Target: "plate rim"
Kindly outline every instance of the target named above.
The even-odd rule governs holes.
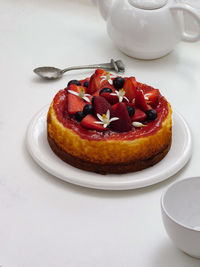
[[[60,179],[70,183],[84,187],[96,189],[107,190],[129,190],[134,189],[141,188],[153,185],[163,181],[169,178],[175,174],[181,169],[182,169],[189,160],[192,154],[192,138],[191,131],[189,126],[181,114],[175,110],[173,110],[173,117],[179,117],[182,125],[185,129],[185,131],[188,137],[187,140],[187,144],[183,156],[178,159],[176,163],[172,164],[170,170],[166,169],[164,173],[156,175],[151,175],[148,179],[138,180],[131,179],[131,181],[123,178],[123,183],[118,181],[114,180],[118,175],[108,174],[102,177],[100,174],[92,173],[95,176],[99,176],[101,181],[95,181],[93,177],[91,182],[90,178],[84,180],[77,177],[77,178],[64,176],[58,171],[54,170],[44,162],[46,161],[40,159],[37,152],[33,145],[33,130],[37,125],[38,121],[42,118],[47,115],[49,105],[46,105],[38,111],[33,117],[28,126],[26,134],[26,144],[28,151],[37,164],[46,171],[50,174]],[[82,172],[87,173],[91,176],[91,172],[84,171],[74,167],[66,163],[60,159],[61,163],[67,167],[74,168],[75,172]],[[124,175],[129,177],[132,173],[134,175],[138,173],[144,172],[148,170],[148,167],[147,169],[136,172],[125,174]],[[46,123],[43,129],[43,133],[46,129]],[[155,165],[150,168],[156,168],[156,165]],[[43,151],[39,150],[40,154]],[[57,159],[58,157],[54,154]],[[169,156],[167,154],[165,157]],[[173,140],[172,143],[173,146]]]

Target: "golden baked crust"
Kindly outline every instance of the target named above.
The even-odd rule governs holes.
[[[132,171],[146,168],[160,161],[167,153],[170,148],[172,135],[172,131],[171,108],[168,102],[168,114],[162,123],[162,127],[155,133],[146,137],[143,137],[132,140],[94,140],[90,140],[82,138],[73,130],[64,126],[57,118],[52,101],[48,114],[47,123],[48,139],[51,146],[55,153],[59,155],[58,151],[64,151],[66,155],[65,159],[59,156],[64,160],[72,165],[76,166],[80,168],[87,169],[86,167],[77,166],[81,164],[75,163],[73,164],[73,159],[80,163],[81,161],[92,164],[93,169],[88,167],[88,170],[96,171],[102,173],[103,173],[103,167],[94,169],[97,166],[108,166],[107,172],[116,172],[115,170],[111,171],[109,168],[116,166],[122,166],[118,169],[117,173]],[[127,166],[138,166],[142,166],[138,168],[124,167]]]

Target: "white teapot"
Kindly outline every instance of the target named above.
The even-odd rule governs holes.
[[[110,37],[121,51],[130,56],[141,59],[153,59],[161,57],[169,53],[175,46],[178,42],[183,41],[193,42],[200,39],[200,15],[196,9],[187,3],[177,3],[177,1],[171,0],[96,0],[101,13],[104,18],[107,22],[107,30]],[[197,32],[192,34],[184,31],[183,22],[183,17],[180,11],[184,11],[193,18],[197,22],[198,26]]]

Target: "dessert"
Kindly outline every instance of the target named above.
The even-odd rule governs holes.
[[[133,77],[116,77],[110,73],[98,68],[91,77],[80,81],[74,80],[70,81],[65,89],[59,91],[54,98],[49,109],[47,119],[47,127],[48,141],[50,146],[57,156],[66,162],[78,168],[103,174],[110,173],[124,173],[141,170],[151,166],[159,162],[168,152],[171,145],[172,133],[171,106],[161,94],[159,90],[145,84],[139,82]]]

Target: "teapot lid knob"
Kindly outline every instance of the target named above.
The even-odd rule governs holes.
[[[151,10],[158,9],[162,7],[166,4],[168,0],[128,0],[131,5],[137,8],[138,8],[146,10]]]

